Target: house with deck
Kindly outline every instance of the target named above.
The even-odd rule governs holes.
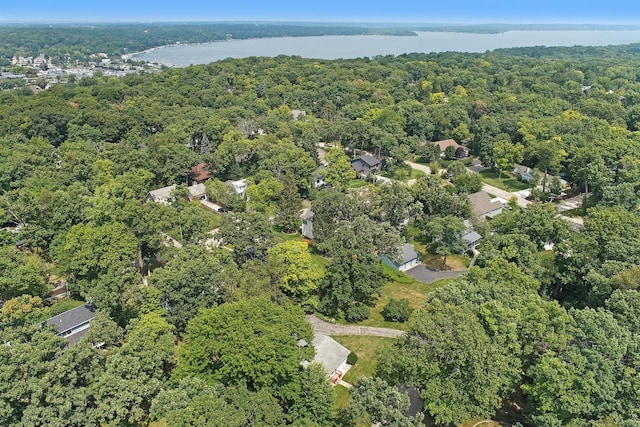
[[[58,336],[64,337],[68,341],[70,346],[76,344],[81,338],[85,336],[89,329],[91,321],[96,317],[96,307],[93,303],[88,303],[54,316],[46,320],[46,324],[54,327]]]

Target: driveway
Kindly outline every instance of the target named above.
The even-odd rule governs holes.
[[[327,322],[320,319],[313,315],[307,315],[306,319],[312,326],[314,334],[327,335],[349,335],[372,336],[396,338],[403,334],[405,331],[387,328],[361,326],[347,325],[339,325]]]
[[[430,284],[438,280],[446,278],[454,278],[464,273],[464,271],[439,271],[428,269],[425,265],[421,264],[404,272],[418,281],[425,283]]]
[[[501,198],[508,201],[513,197],[516,197],[518,205],[522,207],[525,207],[532,203],[532,202],[521,197],[516,194],[509,192],[487,184],[483,184],[482,190],[488,193]]]
[[[421,164],[408,161],[405,161],[405,165],[406,164],[412,168],[423,172],[428,175],[432,174],[431,173],[431,169],[428,166]]]

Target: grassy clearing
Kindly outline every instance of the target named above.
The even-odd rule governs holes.
[[[218,213],[212,211],[205,207],[200,203],[196,204],[205,212],[207,217],[209,220],[209,224],[211,229],[214,229],[219,227],[221,219],[221,215]]]
[[[471,261],[469,257],[462,255],[455,254],[447,256],[447,261],[446,266],[452,270],[449,271],[464,271],[469,265]],[[443,256],[434,254],[426,254],[423,258],[423,263],[428,267],[435,270],[442,270]]]
[[[359,378],[365,376],[374,376],[378,362],[377,355],[380,351],[392,345],[395,340],[394,338],[390,338],[367,336],[334,336],[333,338],[358,356],[358,359],[354,366],[348,371],[344,378],[345,381],[352,384],[356,383]]]
[[[391,170],[383,172],[382,175],[388,178],[400,181],[406,181],[410,179],[418,179],[425,176],[425,173],[419,170],[408,167],[403,165],[395,167]]]
[[[501,177],[499,179],[497,174],[491,170],[484,170],[479,172],[482,178],[483,182],[487,184],[501,189],[507,191],[512,192],[519,191],[530,188],[530,185],[524,182],[516,180],[511,174],[507,172],[503,172]]]
[[[341,385],[336,385],[334,388],[335,393],[334,400],[334,404],[333,406],[334,410],[338,411],[345,408],[351,400],[349,389]]]
[[[366,186],[368,183],[366,180],[357,178],[352,180],[347,184],[347,188],[358,188]]]

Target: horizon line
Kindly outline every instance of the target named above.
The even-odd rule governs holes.
[[[473,22],[433,21],[432,22],[414,21],[343,21],[328,20],[324,21],[312,20],[241,20],[130,20],[106,20],[102,21],[82,20],[24,20],[0,19],[0,25],[12,24],[29,25],[100,25],[123,24],[134,24],[138,25],[145,24],[303,24],[307,25],[312,24],[321,25],[325,24],[340,25],[383,25],[416,26],[420,25],[443,26],[469,26],[502,25],[525,26],[529,25],[550,26],[558,25],[573,26],[591,26],[640,27],[640,23],[602,22],[578,22],[574,21],[532,22],[493,22],[489,21]]]

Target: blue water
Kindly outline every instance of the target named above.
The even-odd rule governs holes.
[[[368,57],[418,52],[424,53],[454,51],[463,52],[483,52],[500,48],[535,46],[598,46],[640,43],[640,31],[511,31],[498,34],[485,34],[442,32],[419,32],[417,37],[379,36],[341,36],[289,37],[222,41],[203,44],[190,44],[161,47],[134,55],[135,59],[175,66],[187,66],[193,64],[204,64],[227,58],[240,58],[252,56],[260,56],[295,55],[307,58],[330,59]]]

